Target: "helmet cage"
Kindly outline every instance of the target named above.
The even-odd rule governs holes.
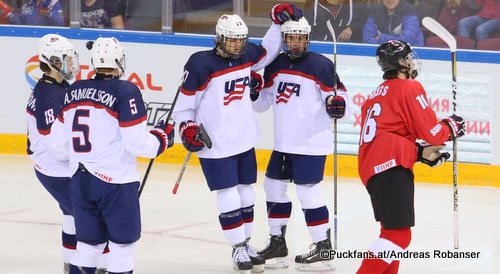
[[[222,35],[217,35],[216,38],[216,50],[219,55],[224,58],[231,58],[236,59],[243,55],[246,50],[247,43],[248,39],[246,35],[234,35],[233,37],[229,37]],[[242,43],[238,52],[233,52],[229,49],[236,47],[236,39],[243,39]]]
[[[285,53],[293,60],[300,59],[304,57],[308,52],[310,43],[310,34],[301,33],[297,32],[298,33],[289,32],[287,33],[282,33],[282,48]],[[289,49],[291,48],[289,44],[296,43],[304,43],[301,41],[287,41],[287,36],[289,35],[294,36],[301,35],[305,35],[306,37],[304,47],[297,51],[298,50]],[[295,38],[298,39],[300,38]]]
[[[302,58],[308,53],[310,43],[310,39],[311,27],[305,17],[301,17],[298,21],[290,20],[287,21],[281,25],[282,43],[282,48],[285,53],[293,60]],[[297,50],[296,47],[292,48],[291,45],[293,43],[304,43],[303,48]],[[288,35],[296,36],[297,41],[287,41]],[[305,36],[305,42],[299,38],[299,35]]]
[[[377,52],[376,59],[383,72],[400,71],[408,74],[408,78],[415,79],[418,75],[421,67],[421,63],[417,53],[413,51],[409,44],[405,42],[396,40],[392,40],[379,46]]]
[[[239,58],[245,52],[248,38],[248,28],[244,22],[241,17],[235,14],[231,15],[223,14],[218,20],[216,25],[216,29],[215,48],[218,55],[224,58]]]

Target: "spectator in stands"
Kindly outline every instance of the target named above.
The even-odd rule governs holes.
[[[458,29],[457,34],[458,36],[474,38],[470,36],[474,33],[476,41],[478,41],[492,37],[495,33],[500,33],[500,0],[476,0],[477,4],[481,7],[477,15],[466,17],[462,19],[458,22]]]
[[[81,0],[81,27],[94,28],[105,28],[124,29],[124,21],[121,9],[120,0]]]
[[[20,12],[13,11],[8,15],[7,19],[10,24],[23,25],[53,26],[64,26],[64,20],[63,11],[60,4],[58,0],[28,0],[23,4]]]
[[[363,26],[367,16],[367,5],[364,1],[342,0],[307,0],[304,6],[305,16],[312,25],[311,40],[327,41],[333,41],[330,33],[326,26],[327,19],[328,21],[329,19],[334,29],[337,41],[342,42],[361,42]]]
[[[436,19],[442,25],[453,35],[457,34],[458,22],[463,18],[473,15],[476,10],[477,12],[477,7],[474,0],[463,0],[465,1],[457,0],[445,0],[440,9]]]
[[[437,18],[439,12],[441,7],[446,0],[413,0],[415,1],[408,0],[408,3],[409,2],[415,6],[417,10],[417,14],[420,20],[424,18],[425,17],[431,17],[435,19]]]
[[[423,46],[424,43],[423,34],[420,28],[419,20],[417,14],[416,7],[404,0],[383,0],[381,4],[376,5],[371,8],[370,15],[363,29],[363,42],[366,43],[379,44],[384,43],[390,40],[400,40],[408,43],[414,46]]]

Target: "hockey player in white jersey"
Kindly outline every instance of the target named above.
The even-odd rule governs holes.
[[[68,80],[73,79],[79,72],[78,56],[73,45],[66,38],[56,34],[48,34],[39,39],[37,51],[40,63],[40,68],[44,74],[35,86],[26,106],[28,131],[27,153],[33,162],[36,176],[49,193],[56,199],[63,214],[62,239],[62,252],[65,273],[69,273],[69,263],[76,249],[76,242],[72,203],[71,202],[69,161],[65,159],[60,159],[51,153],[50,137],[51,127],[63,104],[65,94],[69,88]]]
[[[233,267],[240,272],[262,272],[264,261],[248,243],[251,236],[253,223],[255,194],[252,185],[256,180],[257,171],[254,147],[258,133],[257,123],[253,112],[248,88],[251,70],[258,70],[266,66],[280,53],[280,25],[288,20],[298,20],[302,15],[302,11],[296,6],[282,3],[274,6],[270,14],[273,23],[264,37],[261,46],[247,42],[248,28],[242,19],[237,15],[222,15],[216,25],[215,47],[211,50],[194,53],[185,65],[185,78],[173,114],[174,120],[180,124],[180,135],[186,150],[197,152],[209,189],[216,192],[219,221],[226,239],[233,247]],[[213,145],[211,149],[206,148],[204,143],[197,139],[201,123],[212,140]]]
[[[96,75],[94,79],[77,81],[71,85],[64,99],[64,105],[52,128],[53,134],[51,141],[58,147],[68,151],[70,163],[72,196],[76,228],[77,244],[77,251],[71,262],[70,274],[94,273],[96,266],[96,260],[108,241],[111,255],[108,264],[108,273],[133,273],[136,243],[140,237],[141,227],[138,192],[139,186],[139,178],[136,166],[136,156],[151,158],[156,157],[173,144],[174,133],[172,125],[160,123],[147,134],[146,130],[146,111],[140,90],[133,83],[119,79],[125,71],[125,57],[123,48],[116,38],[100,38],[93,43],[86,44],[91,51],[91,59]]]
[[[304,17],[297,21],[286,21],[281,27],[283,51],[264,71],[264,88],[260,91],[262,87],[261,78],[257,73],[252,73],[251,90],[254,109],[260,113],[272,106],[274,118],[274,148],[267,168],[264,185],[271,238],[269,244],[258,253],[266,260],[275,259],[276,263],[266,262],[266,267],[287,267],[288,263],[285,258],[288,254],[285,237],[286,226],[291,213],[292,204],[287,194],[287,188],[290,182],[295,183],[297,196],[300,201],[309,233],[315,246],[310,252],[295,257],[296,270],[334,270],[331,260],[321,257],[321,251],[331,249],[328,209],[320,196],[319,184],[323,179],[326,156],[333,152],[333,134],[330,126],[332,119],[338,119],[351,115],[348,95],[336,72],[332,61],[320,54],[308,51],[311,27]]]

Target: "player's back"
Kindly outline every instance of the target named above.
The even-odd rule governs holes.
[[[102,80],[84,80],[78,81],[71,85],[70,90],[67,94],[63,111],[64,122],[70,129],[70,138],[69,149],[71,170],[75,170],[79,164],[83,164],[88,170],[101,179],[108,182],[121,183],[134,181],[138,180],[135,168],[135,155],[128,152],[123,142],[125,129],[141,123],[147,119],[141,95],[137,87],[130,82],[116,79],[104,79]]]

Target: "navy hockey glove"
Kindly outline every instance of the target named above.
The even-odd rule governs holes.
[[[157,156],[164,152],[165,150],[166,149],[172,147],[174,143],[174,138],[175,134],[174,127],[172,124],[167,124],[162,120],[161,119],[150,132],[152,134],[156,137],[157,137],[160,142],[160,146],[158,150]]]
[[[303,13],[301,9],[295,5],[286,3],[280,3],[273,6],[271,11],[270,14],[271,20],[276,24],[282,24],[287,21],[291,19],[291,20],[298,21],[303,15]]]
[[[256,101],[258,99],[260,91],[262,90],[263,84],[263,80],[261,75],[253,71],[251,71],[251,75],[249,87],[250,89],[250,97],[252,101]]]
[[[447,152],[443,152],[439,151],[445,146],[443,145],[437,146],[433,146],[429,144],[425,143],[419,144],[421,143],[416,143],[417,149],[417,161],[421,162],[431,167],[438,167],[448,159],[450,158],[450,154]]]
[[[193,152],[197,152],[203,149],[205,145],[204,144],[203,142],[198,141],[200,130],[198,124],[190,120],[186,121],[185,121],[180,124],[179,129],[182,141],[184,146],[188,151]]]
[[[339,119],[343,117],[345,114],[346,103],[343,97],[339,96],[331,95],[327,97],[325,101],[326,111],[331,118]]]
[[[458,138],[464,136],[466,132],[464,119],[462,117],[455,115],[453,115],[449,117],[442,120],[442,122],[450,128],[451,134],[449,140],[450,141],[454,139],[454,138]]]

